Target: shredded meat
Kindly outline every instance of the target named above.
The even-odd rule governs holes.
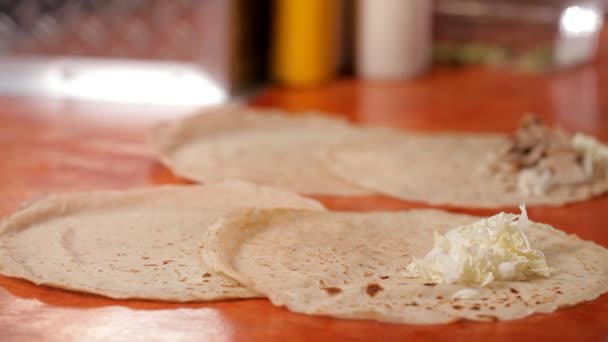
[[[591,175],[585,172],[583,164],[583,157],[572,145],[572,136],[561,129],[553,129],[546,127],[538,117],[528,116],[522,120],[519,128],[514,135],[510,137],[508,142],[491,167],[496,171],[501,172],[516,173],[525,169],[539,168],[544,170],[548,170],[551,174],[551,185],[575,185],[591,181]]]

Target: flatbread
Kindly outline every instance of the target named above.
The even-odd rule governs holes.
[[[593,183],[570,188],[556,188],[543,195],[523,195],[513,185],[490,173],[487,167],[489,158],[498,151],[505,142],[507,135],[495,134],[476,134],[454,133],[428,134],[414,133],[404,134],[385,132],[381,134],[373,134],[360,135],[355,139],[346,139],[339,144],[332,146],[326,156],[329,167],[339,175],[369,189],[400,199],[419,201],[431,204],[486,208],[494,208],[506,206],[516,206],[523,202],[529,205],[560,205],[571,202],[582,201],[608,191],[608,176]]]
[[[286,207],[323,209],[318,202],[300,197],[295,194],[242,182],[226,182],[201,186],[172,186],[126,191],[104,191],[58,195],[41,200],[14,214],[0,224],[0,274],[23,278],[39,284],[92,293],[113,298],[134,298],[176,301],[213,300],[225,298],[255,297],[259,295],[229,278],[211,271],[200,259],[199,249],[208,225],[219,216],[239,207]]]
[[[367,319],[388,322],[419,324],[435,324],[452,322],[463,319],[484,321],[517,319],[536,313],[549,313],[561,307],[593,299],[608,290],[608,249],[554,229],[547,225],[534,223],[527,229],[532,240],[539,242],[533,247],[544,251],[549,266],[559,270],[549,278],[538,278],[516,282],[495,282],[483,288],[473,286],[480,292],[477,299],[452,299],[452,295],[468,286],[453,284],[433,284],[419,278],[406,278],[402,274],[413,256],[422,257],[432,248],[433,230],[443,233],[455,226],[471,223],[480,218],[434,210],[415,210],[403,212],[354,213],[338,212],[316,212],[297,210],[247,210],[222,218],[209,229],[210,236],[202,251],[204,260],[213,268],[226,274],[255,290],[268,296],[272,303],[300,313],[352,319]]]
[[[356,195],[369,193],[353,183],[337,176],[329,170],[320,157],[327,147],[349,134],[353,134],[358,130],[344,120],[311,114],[287,115],[277,111],[265,110],[254,110],[236,107],[229,107],[211,110],[183,120],[159,125],[153,130],[151,142],[161,161],[176,174],[191,180],[202,182],[236,179],[240,179],[306,194]]]

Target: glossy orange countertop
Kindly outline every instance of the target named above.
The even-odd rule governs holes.
[[[179,304],[139,301],[121,301],[33,285],[29,282],[0,276],[0,341],[151,341],[336,340],[340,339],[363,340],[457,339],[502,341],[539,339],[590,341],[605,341],[608,337],[608,296],[548,315],[538,315],[510,322],[484,323],[465,322],[440,326],[416,326],[340,320],[295,314],[274,306],[262,299],[208,303]],[[316,88],[299,90],[268,89],[250,100],[256,106],[276,106],[292,110],[319,109],[335,115],[344,115],[356,122],[372,125],[390,125],[406,129],[429,130],[509,131],[515,128],[522,113],[535,112],[549,121],[571,129],[587,132],[608,140],[608,57],[592,65],[547,75],[514,74],[504,71],[476,69],[437,70],[413,82],[374,83],[349,80],[339,80]],[[163,116],[185,113],[170,108],[158,109],[34,98],[0,98],[0,215],[5,216],[25,202],[49,193],[88,189],[127,188],[168,183],[182,183],[152,157],[145,144],[146,130]],[[558,208],[533,207],[528,210],[531,217],[608,247],[608,195],[587,202]],[[322,201],[332,209],[357,210],[394,210],[425,206],[376,196],[353,198],[321,197]],[[447,208],[453,210],[488,215],[494,211]]]

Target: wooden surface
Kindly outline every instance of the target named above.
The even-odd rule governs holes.
[[[106,341],[291,340],[356,340],[453,339],[505,341],[510,340],[552,340],[605,341],[608,337],[608,296],[548,315],[539,315],[516,321],[492,323],[465,322],[442,326],[414,326],[340,320],[295,314],[274,306],[262,299],[211,303],[179,304],[139,301],[120,301],[33,285],[29,282],[0,276],[0,341]],[[278,106],[292,110],[319,109],[335,115],[343,114],[357,122],[373,125],[391,125],[406,129],[431,130],[509,131],[515,128],[522,113],[531,111],[567,128],[592,133],[606,140],[608,136],[608,58],[593,65],[551,75],[513,75],[506,72],[481,70],[438,70],[414,82],[370,83],[345,80],[306,90],[271,89],[260,94],[251,101],[256,106]],[[184,183],[155,161],[146,148],[145,139],[147,129],[162,117],[185,114],[184,110],[146,108],[23,98],[0,98],[0,217],[17,209],[22,203],[50,193],[84,189],[127,188],[166,183]],[[529,208],[529,216],[608,247],[608,195],[587,202],[559,208]],[[361,210],[394,210],[424,206],[375,196],[356,198],[320,198],[332,209]],[[488,210],[476,211],[453,209],[483,215],[494,214]]]

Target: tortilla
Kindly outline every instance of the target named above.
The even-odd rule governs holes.
[[[285,115],[278,111],[270,111],[254,110],[236,107],[230,107],[211,110],[183,120],[159,125],[153,130],[151,142],[162,163],[178,175],[194,181],[204,182],[234,179],[240,179],[306,194],[361,195],[368,192],[353,183],[339,177],[329,170],[320,157],[326,148],[344,137],[357,131],[355,127],[342,120],[314,114],[298,115]]]
[[[239,207],[290,207],[323,209],[319,203],[290,193],[241,182],[226,182],[201,186],[172,186],[126,191],[105,191],[57,195],[41,200],[14,214],[0,224],[0,274],[26,279],[35,283],[101,295],[113,298],[133,298],[178,301],[213,300],[225,298],[255,297],[259,295],[229,278],[214,272],[200,260],[199,249],[208,225],[219,216]]]
[[[372,134],[360,135],[355,139],[347,139],[330,148],[326,156],[329,167],[341,176],[369,189],[400,199],[418,201],[436,205],[445,205],[486,208],[493,208],[505,206],[516,206],[523,202],[529,205],[557,205],[584,200],[608,191],[608,177],[603,177],[592,183],[570,187],[561,187],[553,189],[542,195],[523,195],[513,185],[490,173],[486,166],[490,157],[499,150],[506,140],[507,135],[495,134],[471,134],[459,133],[425,134],[416,133],[404,134],[384,132],[383,134]]]
[[[531,223],[528,236],[537,241],[535,248],[543,249],[550,267],[559,269],[551,277],[512,282],[494,282],[485,287],[428,283],[424,279],[404,277],[402,273],[414,256],[423,257],[433,246],[433,230],[443,233],[455,226],[475,222],[478,217],[433,210],[415,210],[403,212],[352,213],[340,212],[317,212],[298,210],[245,210],[220,219],[207,231],[210,235],[202,251],[204,261],[216,270],[221,271],[253,289],[268,296],[273,304],[301,313],[351,319],[367,319],[388,322],[419,324],[435,324],[452,322],[463,319],[484,321],[517,319],[536,313],[549,313],[561,307],[593,299],[608,290],[608,249],[538,223]],[[480,291],[476,299],[451,299],[457,291],[472,287]]]

